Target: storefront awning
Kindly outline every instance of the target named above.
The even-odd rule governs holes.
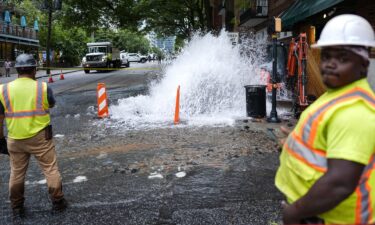
[[[282,25],[287,28],[292,26],[294,24],[308,17],[316,14],[322,11],[339,3],[345,1],[343,0],[296,0],[294,4],[288,9],[282,13],[281,17],[282,21]]]

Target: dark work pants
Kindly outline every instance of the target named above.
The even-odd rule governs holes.
[[[323,222],[325,221],[317,217],[309,217],[311,218],[306,218],[302,220],[301,219],[301,224],[326,224]]]

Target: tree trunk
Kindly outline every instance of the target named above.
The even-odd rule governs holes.
[[[207,25],[207,29],[209,30],[213,30],[213,25],[212,12],[212,8],[210,4],[210,0],[203,0],[204,6],[205,16]]]

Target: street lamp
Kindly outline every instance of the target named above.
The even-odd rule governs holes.
[[[272,74],[272,79],[271,77],[272,83],[272,108],[270,113],[270,117],[267,118],[267,121],[271,123],[277,123],[281,122],[277,115],[276,105],[276,101],[277,81],[277,33],[282,31],[281,30],[281,19],[279,18],[275,18],[274,28],[274,32],[272,32],[272,41],[273,55]]]
[[[51,39],[52,21],[52,16],[53,10],[61,10],[62,4],[62,0],[45,0],[44,3],[44,8],[48,10],[48,25],[46,49],[46,68],[47,66],[46,74],[48,75],[52,74],[50,72],[50,45]]]

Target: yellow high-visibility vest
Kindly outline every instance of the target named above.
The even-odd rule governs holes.
[[[19,78],[11,82],[0,86],[0,100],[5,110],[5,116],[8,132],[8,137],[15,139],[26,139],[35,136],[40,131],[50,124],[49,105],[47,98],[47,84],[44,82],[38,82],[29,78]]]
[[[327,147],[327,134],[325,131],[329,121],[334,118],[335,112],[346,107],[350,107],[358,103],[365,108],[371,117],[369,121],[374,121],[375,115],[375,96],[366,79],[362,79],[339,89],[323,95],[303,112],[297,125],[293,131],[288,137],[283,147],[282,153],[280,157],[280,166],[277,172],[275,182],[276,186],[287,198],[290,203],[294,202],[306,194],[314,184],[327,170]],[[375,209],[375,175],[374,171],[375,165],[375,146],[373,138],[369,146],[371,157],[365,162],[366,166],[357,188],[352,194],[333,209],[318,216],[325,220],[326,224],[373,224],[375,220],[373,209]],[[359,128],[363,128],[363,124],[358,124]],[[353,114],[347,116],[349,121]],[[374,130],[367,131],[374,133]],[[361,112],[357,112],[359,116]]]

